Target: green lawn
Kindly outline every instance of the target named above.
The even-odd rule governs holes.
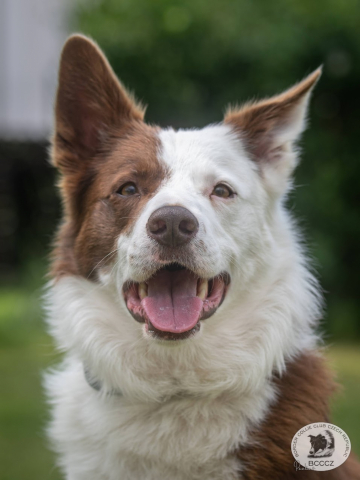
[[[45,333],[41,320],[41,315],[38,299],[40,291],[30,295],[25,289],[17,289],[6,290],[2,289],[0,293],[0,375],[1,381],[0,392],[0,480],[57,480],[61,478],[54,466],[54,460],[51,453],[47,450],[43,432],[47,419],[47,411],[41,388],[41,371],[56,361],[50,339]]]
[[[328,349],[327,353],[330,363],[337,374],[337,381],[341,386],[332,403],[332,422],[345,430],[349,437],[352,444],[352,449],[360,459],[360,345],[338,344],[340,345],[333,345]]]
[[[41,388],[41,373],[46,367],[55,363],[57,359],[49,338],[44,331],[38,299],[40,292],[31,293],[25,288],[11,288],[0,290],[0,410],[0,480],[60,480],[60,474],[54,466],[54,458],[47,448],[43,432],[47,419],[47,411]],[[345,430],[351,439],[353,450],[360,456],[360,347],[356,345],[342,345],[331,346],[327,353],[338,374],[338,379],[344,386],[343,392],[337,395],[333,404],[333,422]]]

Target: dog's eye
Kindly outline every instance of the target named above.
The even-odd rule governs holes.
[[[128,182],[120,187],[117,192],[119,195],[124,196],[132,196],[138,194],[138,190],[136,186],[133,182]]]
[[[219,184],[214,187],[214,188],[211,195],[213,195],[222,198],[229,198],[234,196],[234,193],[227,185],[223,184]]]

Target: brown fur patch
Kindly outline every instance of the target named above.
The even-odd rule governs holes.
[[[301,355],[288,364],[286,371],[280,378],[276,377],[274,382],[278,389],[278,398],[271,408],[263,423],[250,434],[251,444],[239,450],[236,454],[244,467],[241,478],[245,480],[294,480],[298,479],[311,480],[323,479],[332,480],[360,480],[360,466],[353,455],[341,466],[333,470],[325,472],[305,471],[296,471],[294,465],[294,459],[291,452],[291,441],[296,432],[301,428],[311,423],[329,421],[329,399],[335,389],[335,383],[322,357],[315,353],[309,352]]]
[[[273,134],[284,125],[288,122],[296,108],[309,91],[314,87],[321,74],[321,69],[319,68],[301,82],[283,93],[279,95],[259,102],[249,103],[245,104],[242,108],[229,109],[225,116],[224,122],[233,126],[245,141],[248,149],[255,160],[266,156],[266,151],[272,148]]]
[[[60,186],[64,207],[64,220],[57,236],[53,257],[52,276],[57,277],[69,274],[88,277],[96,274],[96,267],[105,264],[113,258],[110,254],[116,247],[116,241],[119,235],[130,229],[145,203],[156,190],[167,173],[157,158],[159,143],[156,128],[148,126],[142,121],[143,112],[117,79],[106,59],[95,43],[80,35],[74,35],[66,42],[61,56],[58,92],[56,102],[56,127],[53,139],[52,160],[61,172]],[[126,197],[117,194],[119,187],[128,182],[135,182],[140,194]]]
[[[96,273],[96,268],[106,265],[113,258],[109,255],[102,263],[102,259],[116,248],[116,242],[120,233],[125,233],[131,228],[147,201],[155,192],[166,175],[165,169],[157,160],[158,140],[156,129],[141,122],[134,122],[128,129],[125,135],[113,138],[111,148],[107,155],[97,157],[90,162],[83,176],[77,175],[71,180],[66,178],[63,187],[65,198],[70,198],[70,203],[74,203],[74,196],[81,195],[73,209],[69,210],[66,220],[59,232],[52,274],[57,277],[67,274],[78,274],[88,277]],[[120,196],[117,192],[121,186],[128,182],[135,182],[140,194],[127,197]]]

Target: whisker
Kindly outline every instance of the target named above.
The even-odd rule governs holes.
[[[93,268],[89,274],[88,273],[87,279],[89,279],[89,278],[96,268],[108,257],[118,251],[117,247],[116,249],[104,256]]]

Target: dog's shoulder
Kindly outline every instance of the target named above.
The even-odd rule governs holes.
[[[304,352],[287,364],[285,372],[281,375],[276,375],[273,380],[277,390],[277,398],[270,408],[264,422],[250,434],[251,442],[237,452],[238,457],[244,466],[243,478],[247,480],[263,479],[268,478],[283,480],[302,479],[315,480],[321,477],[322,472],[306,470],[296,470],[291,452],[291,442],[294,435],[301,428],[312,423],[329,421],[329,401],[331,396],[336,390],[336,385],[333,374],[327,366],[323,357],[316,352]],[[352,455],[344,464],[332,471],[327,471],[327,479],[336,480],[355,480],[360,479],[360,465]]]

